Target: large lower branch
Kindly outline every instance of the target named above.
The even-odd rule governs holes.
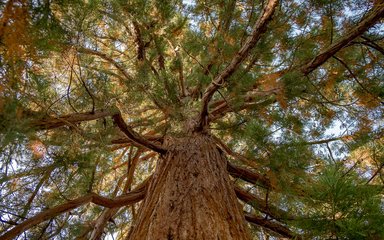
[[[229,65],[209,84],[204,93],[202,99],[202,110],[201,110],[199,123],[196,130],[202,130],[207,123],[208,105],[213,95],[219,88],[222,85],[229,79],[238,68],[241,63],[245,60],[249,53],[256,45],[261,36],[266,30],[268,24],[272,18],[275,9],[278,4],[279,0],[269,0],[264,9],[259,19],[258,19],[253,27],[251,35],[249,36],[244,44],[236,54]]]
[[[267,176],[263,175],[260,174],[243,167],[237,166],[229,162],[227,164],[227,169],[230,175],[236,178],[239,178],[249,183],[261,185],[263,187],[269,190],[272,190],[280,192],[283,190],[278,187],[273,185]],[[308,196],[306,192],[299,186],[292,186],[292,190],[295,190],[295,194],[302,197],[304,196]]]
[[[47,220],[69,211],[83,205],[91,202],[98,205],[110,208],[114,208],[129,205],[138,202],[144,198],[146,190],[146,185],[143,185],[128,194],[111,199],[92,193],[86,195],[73,200],[67,202],[63,204],[44,211],[29,219],[23,222],[1,236],[0,235],[0,240],[10,240],[14,238],[23,232],[34,226],[39,224]]]

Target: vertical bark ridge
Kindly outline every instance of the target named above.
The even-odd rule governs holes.
[[[160,159],[137,220],[134,224],[127,239],[202,239],[249,239],[244,217],[228,175],[226,168],[226,160],[209,136],[197,133],[190,136],[181,138],[167,138],[164,144],[168,150],[166,155]]]

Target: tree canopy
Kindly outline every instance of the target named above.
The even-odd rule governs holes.
[[[24,238],[29,239],[124,239],[135,218],[159,156],[167,151],[162,144],[165,137],[200,131],[209,133],[228,160],[228,171],[254,239],[384,239],[384,144],[384,34],[384,4],[382,0],[209,0],[128,0],[9,0],[0,2],[0,239]]]

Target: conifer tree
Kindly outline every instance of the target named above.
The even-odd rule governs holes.
[[[107,0],[9,0],[0,2],[0,240],[15,239],[323,239],[384,239],[383,189],[384,185],[384,124],[384,34],[384,4],[382,0],[240,0]]]

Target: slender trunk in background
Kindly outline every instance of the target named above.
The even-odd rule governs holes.
[[[133,240],[156,239],[233,239],[240,240],[249,238],[244,218],[226,169],[226,159],[207,134],[196,133],[186,137],[178,138],[167,138],[164,144],[168,151],[166,155],[160,158],[155,172],[139,214],[127,239]]]

